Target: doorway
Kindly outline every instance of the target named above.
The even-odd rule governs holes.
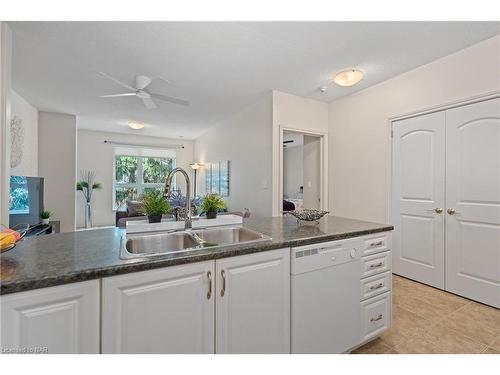
[[[281,144],[280,172],[281,176],[280,197],[281,204],[280,211],[286,211],[306,209],[325,209],[325,199],[323,195],[325,193],[323,173],[324,163],[324,134],[307,133],[295,130],[287,129],[282,129]]]

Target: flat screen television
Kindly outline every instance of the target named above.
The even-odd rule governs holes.
[[[9,216],[9,226],[11,227],[20,223],[27,223],[31,225],[35,225],[41,223],[40,214],[43,209],[43,183],[44,181],[42,177],[10,176]]]

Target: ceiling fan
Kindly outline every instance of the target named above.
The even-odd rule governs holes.
[[[129,90],[131,92],[98,96],[102,98],[125,97],[130,96],[134,96],[140,99],[149,110],[158,107],[153,99],[186,106],[190,104],[188,101],[181,99],[147,91],[146,88],[151,84],[152,80],[148,77],[144,75],[139,75],[135,77],[135,88],[103,72],[99,72],[100,75],[113,81],[119,85]],[[164,81],[168,83],[165,79],[161,78]]]

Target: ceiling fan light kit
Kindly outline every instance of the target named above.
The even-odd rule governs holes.
[[[100,72],[100,75],[114,82],[130,92],[106,95],[99,96],[102,98],[108,98],[121,97],[134,96],[142,100],[143,103],[147,109],[153,109],[157,108],[157,104],[152,98],[162,101],[185,106],[189,105],[188,101],[181,99],[147,91],[146,88],[152,83],[152,79],[143,75],[139,75],[135,77],[135,88],[103,72]],[[168,84],[169,81],[161,77],[157,78]]]

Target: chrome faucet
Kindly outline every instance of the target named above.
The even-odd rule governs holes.
[[[174,168],[168,175],[165,180],[164,194],[163,195],[166,200],[170,196],[171,190],[172,179],[176,172],[180,172],[184,177],[186,181],[186,205],[185,226],[185,230],[190,230],[192,227],[191,206],[190,189],[191,189],[189,176],[185,170],[181,168]]]

